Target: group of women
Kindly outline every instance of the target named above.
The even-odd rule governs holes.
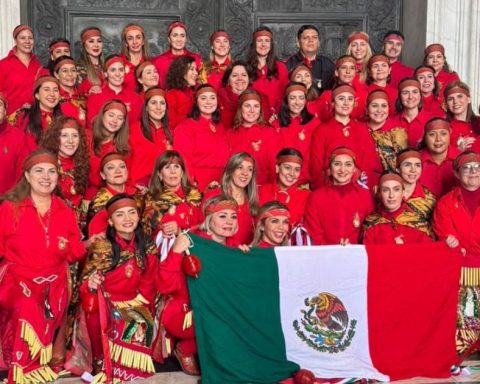
[[[478,120],[472,109],[469,89],[447,65],[443,46],[434,43],[425,49],[425,62],[395,87],[390,85],[391,62],[383,53],[373,55],[366,32],[355,32],[349,37],[347,53],[336,60],[331,87],[319,94],[308,59],[290,70],[276,58],[272,31],[267,27],[256,28],[245,61],[232,61],[230,35],[224,30],[215,31],[210,38],[211,52],[207,61],[186,49],[187,26],[177,21],[168,27],[169,50],[150,58],[146,32],[139,24],[128,24],[122,31],[121,54],[104,57],[101,30],[93,26],[81,32],[82,53],[78,61],[72,59],[70,42],[60,37],[49,44],[50,60],[44,68],[33,53],[33,31],[27,24],[16,27],[13,33],[15,47],[0,63],[0,161],[3,170],[0,180],[0,368],[9,369],[9,381],[20,383],[52,381],[66,371],[74,374],[93,373],[95,381],[136,379],[154,374],[154,364],[174,353],[186,373],[199,374],[194,327],[184,269],[185,255],[191,245],[187,230],[229,247],[269,247],[291,245],[408,244],[441,240],[463,256],[465,268],[474,270],[461,283],[458,335],[459,354],[467,351],[480,335],[479,316],[466,302],[473,299],[477,306],[480,298],[479,247],[480,160]],[[312,34],[319,34],[315,26],[304,26]]]

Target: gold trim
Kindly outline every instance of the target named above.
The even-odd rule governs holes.
[[[151,303],[140,294],[137,294],[137,295],[134,299],[126,301],[112,301],[112,303],[116,308],[120,309],[145,305],[147,305]]]
[[[143,372],[151,373],[155,373],[154,365],[150,354],[148,354],[137,351],[132,350],[109,341],[110,354],[113,361],[117,362],[126,367],[137,369]]]
[[[47,364],[52,358],[52,343],[47,346],[43,346],[38,337],[38,336],[33,328],[29,323],[24,320],[20,320],[21,322],[21,337],[29,347],[29,351],[32,358],[34,358],[40,351],[40,364],[43,365]]]

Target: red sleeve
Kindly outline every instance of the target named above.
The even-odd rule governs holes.
[[[145,298],[152,304],[154,303],[155,297],[157,290],[157,286],[156,282],[158,271],[158,258],[156,254],[148,254],[146,258],[145,267],[145,271],[142,277],[140,285],[139,290],[143,297]]]
[[[88,225],[88,235],[91,236],[96,234],[105,233],[108,225],[108,215],[106,209],[102,209],[94,215]]]
[[[182,156],[185,162],[186,168],[189,174],[191,180],[194,181],[195,179],[194,169],[192,161],[193,159],[193,154],[195,151],[195,142],[194,131],[191,127],[192,120],[188,119],[183,123],[178,126],[175,130],[174,135],[174,149],[178,151]]]
[[[454,225],[453,220],[454,218],[452,210],[451,199],[451,193],[442,198],[438,201],[433,213],[433,228],[439,240],[444,240],[448,235],[452,235],[460,240],[460,237]]]
[[[185,277],[181,269],[181,264],[183,257],[183,253],[177,253],[172,250],[168,253],[167,258],[162,262],[160,262],[158,267],[157,282],[157,287],[158,291],[162,294],[170,294],[175,292],[180,291],[186,288],[186,284]]]
[[[87,251],[85,247],[85,244],[82,240],[82,235],[80,231],[77,223],[76,216],[74,210],[69,207],[65,207],[65,214],[63,214],[63,223],[68,229],[68,236],[67,240],[71,246],[71,251],[67,258],[69,262],[74,262],[82,260],[86,255]]]
[[[312,135],[312,139],[310,148],[309,165],[309,169],[311,181],[311,186],[312,190],[317,189],[325,183],[324,165],[325,137],[324,131],[322,125],[318,125]]]
[[[311,193],[308,198],[307,205],[308,208],[305,210],[304,219],[305,226],[308,232],[312,239],[313,245],[321,245],[325,243],[324,230],[321,221],[319,220],[319,216],[318,211],[320,207],[318,205],[319,201],[318,197],[319,195],[315,193]]]

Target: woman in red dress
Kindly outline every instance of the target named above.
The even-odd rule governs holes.
[[[135,73],[135,69],[146,60],[148,60],[149,56],[148,40],[143,27],[135,23],[130,23],[123,28],[121,36],[121,56],[124,61],[125,67],[125,76],[124,87],[131,91],[136,91],[137,85]]]
[[[434,235],[429,222],[420,216],[404,202],[404,189],[402,177],[396,173],[385,173],[380,179],[378,192],[380,204],[377,211],[367,216],[364,223],[362,236],[364,244],[398,244],[396,245],[419,243],[429,243],[433,241]]]
[[[178,359],[184,372],[193,375],[200,375],[196,356],[197,350],[192,312],[185,274],[181,266],[185,251],[187,251],[191,244],[186,234],[180,234],[177,238],[166,259],[160,263],[158,277],[158,289],[165,299],[165,303],[160,318],[160,327],[166,331],[166,338],[162,353],[166,358],[172,351]],[[205,219],[198,230],[193,233],[222,245],[229,246],[238,226],[237,219],[238,204],[226,196],[219,195],[208,200],[204,206]]]
[[[230,43],[231,39],[227,32],[220,28],[211,34],[210,39],[211,50],[209,56],[209,60],[203,62],[199,70],[199,77],[198,79],[200,84],[205,84],[207,83],[211,85],[218,91],[221,86],[223,76],[227,68],[231,63],[231,57],[230,53],[231,47]]]
[[[307,203],[304,220],[305,226],[315,245],[323,245],[338,244],[342,245],[353,244],[358,244],[361,226],[365,217],[374,210],[373,198],[370,191],[357,182],[359,173],[356,164],[356,155],[352,150],[346,147],[339,147],[332,151],[329,161],[329,178],[328,183],[310,194]]]
[[[128,143],[129,131],[128,123],[126,119],[127,111],[125,104],[119,100],[114,99],[106,102],[100,110],[94,122],[92,133],[87,132],[87,138],[89,147],[90,161],[90,170],[89,185],[85,197],[89,202],[93,196],[102,185],[102,181],[100,177],[100,164],[104,156],[111,152],[118,152],[126,157],[130,153],[130,148]]]
[[[162,259],[166,257],[176,236],[182,231],[196,227],[200,222],[202,217],[200,210],[202,195],[190,182],[188,173],[183,160],[179,153],[173,150],[167,150],[156,159],[149,185],[148,191],[144,197],[144,208],[142,220],[146,233],[154,239],[161,255]]]
[[[237,217],[238,219],[238,230],[232,238],[236,244],[245,244],[250,243],[253,237],[254,221],[253,217],[256,215],[258,208],[258,197],[256,181],[256,164],[254,158],[246,152],[238,152],[230,157],[225,167],[220,184],[213,182],[205,192],[204,201],[208,200],[211,196],[222,194],[236,201],[238,205]]]
[[[185,162],[191,178],[197,188],[202,192],[213,181],[219,182],[225,165],[230,155],[230,151],[226,134],[224,128],[220,123],[217,97],[215,89],[208,84],[204,84],[199,87],[195,95],[196,101],[189,118],[176,127],[174,134],[174,147],[182,156]]]
[[[153,165],[158,156],[167,150],[172,149],[173,137],[168,124],[168,117],[166,100],[164,91],[157,87],[152,87],[145,93],[144,104],[142,111],[142,119],[137,123],[133,123],[130,127],[129,143],[131,148],[131,154],[130,179],[132,184],[139,185],[147,187],[152,173]]]
[[[60,100],[60,107],[63,115],[74,118],[84,127],[86,123],[86,101],[85,97],[80,95],[77,85],[78,73],[75,62],[70,56],[59,56],[52,64],[53,75],[59,80]]]
[[[277,114],[280,108],[283,95],[288,82],[288,72],[285,64],[276,58],[274,45],[273,34],[270,28],[266,26],[260,26],[254,31],[247,56],[248,71],[252,82],[252,88],[264,97],[267,98],[270,109],[268,116],[268,120],[272,114]]]
[[[261,206],[258,213],[255,231],[254,239],[251,245],[255,247],[264,248],[268,248],[288,245],[290,221],[290,214],[288,208],[283,204],[277,201],[270,201]]]
[[[422,101],[422,109],[429,113],[435,117],[445,117],[445,112],[442,106],[443,98],[443,94],[439,94],[439,85],[435,78],[435,72],[434,68],[428,65],[421,65],[415,69],[414,77],[420,82],[421,87]]]
[[[82,48],[81,54],[78,63],[78,69],[80,81],[79,92],[86,97],[92,94],[100,93],[104,81],[103,64],[103,44],[101,30],[96,27],[88,27],[81,31],[80,37]]]
[[[368,94],[369,93],[374,90],[379,89],[384,90],[389,96],[389,111],[392,116],[395,112],[395,102],[397,98],[397,89],[389,85],[391,68],[389,58],[383,54],[374,54],[368,62],[368,76],[366,81]]]
[[[441,44],[436,43],[428,45],[424,52],[424,64],[429,65],[434,68],[435,72],[435,77],[438,83],[439,87],[439,91],[440,95],[443,95],[445,89],[449,83],[460,80],[460,79],[457,73],[451,70],[445,56],[445,47]]]
[[[0,367],[8,369],[8,381],[14,383],[25,383],[53,381],[58,377],[48,365],[52,357],[52,344],[56,333],[61,325],[69,301],[68,282],[68,263],[81,260],[89,247],[96,238],[92,238],[82,244],[74,211],[54,194],[58,178],[56,156],[43,149],[30,153],[23,165],[24,172],[16,187],[3,196],[0,208],[0,253],[3,257],[0,263]]]
[[[152,87],[157,87],[159,82],[159,77],[158,72],[156,68],[151,61],[145,61],[136,67],[135,71],[135,75],[137,83],[137,88],[135,89],[138,94],[143,98],[147,90]]]

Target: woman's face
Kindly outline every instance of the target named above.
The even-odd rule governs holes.
[[[476,191],[480,186],[480,162],[470,162],[463,165],[456,173],[460,181],[461,186],[470,191]]]
[[[256,38],[255,43],[256,52],[259,57],[266,57],[269,53],[271,49],[271,38],[267,36],[260,36]]]
[[[299,90],[295,90],[295,91],[290,92],[288,96],[287,97],[287,102],[290,114],[291,117],[295,117],[299,116],[305,107],[306,103],[306,96],[304,92]]]
[[[398,181],[394,180],[388,180],[383,183],[380,187],[380,195],[382,203],[385,208],[388,212],[393,212],[400,208],[403,200],[404,192],[404,188],[402,184]]]
[[[357,61],[361,61],[366,57],[367,53],[368,43],[365,41],[361,39],[356,39],[355,41],[354,39],[350,45],[351,49],[351,54]]]
[[[430,153],[440,155],[438,154],[443,154],[447,152],[450,144],[450,134],[449,130],[445,129],[436,129],[430,131],[426,133],[425,138],[425,143],[427,148]]]
[[[426,58],[426,64],[432,66],[437,74],[443,69],[445,62],[445,58],[441,51],[434,51],[430,53],[429,53]]]
[[[287,189],[296,184],[300,176],[302,166],[295,162],[284,162],[276,166],[277,178],[278,185],[283,189]]]
[[[80,136],[78,130],[74,128],[63,128],[60,132],[59,154],[61,157],[68,158],[72,157],[78,149],[80,142]]]
[[[166,101],[164,97],[160,95],[155,95],[149,99],[147,103],[146,110],[151,120],[158,123],[164,118],[166,111],[167,106],[166,105]]]
[[[101,169],[100,175],[107,185],[112,186],[123,186],[126,184],[128,177],[128,170],[126,164],[123,160],[117,159],[110,161],[104,165],[102,171]]]
[[[355,169],[355,164],[354,160],[351,156],[344,154],[340,155],[337,155],[333,160],[330,165],[330,170],[334,185],[345,185],[351,182],[352,180]]]
[[[95,36],[90,38],[85,42],[84,47],[87,54],[93,57],[99,58],[98,57],[102,54],[103,46],[103,42],[101,36]]]
[[[24,30],[19,33],[15,39],[16,47],[18,52],[25,54],[31,54],[33,50],[34,44],[34,38],[32,32],[29,30]]]
[[[230,50],[230,43],[229,39],[223,36],[220,36],[215,39],[212,44],[212,49],[214,53],[215,56],[222,58],[226,57],[229,54]]]
[[[57,46],[59,47],[55,47],[51,53],[51,59],[54,60],[61,56],[71,56],[71,52],[70,47],[66,46]]]
[[[197,99],[197,104],[199,109],[202,116],[209,118],[214,113],[217,108],[217,97],[215,93],[213,92],[203,92]]]
[[[165,188],[175,191],[180,187],[182,179],[184,172],[180,164],[176,162],[172,162],[167,164],[158,172],[158,176],[160,180],[163,184]]]
[[[420,91],[417,87],[413,86],[408,86],[404,88],[403,88],[401,92],[400,93],[400,99],[401,103],[405,109],[414,109],[418,108],[421,98],[421,93]]]
[[[354,95],[349,92],[344,92],[337,95],[334,100],[333,104],[335,115],[343,117],[349,117],[352,112],[354,107],[355,101]]]
[[[159,82],[159,75],[157,70],[155,66],[153,64],[151,65],[147,65],[143,70],[139,79],[138,78],[139,83],[143,85],[144,90],[154,86],[157,86]]]
[[[144,45],[144,40],[143,35],[141,31],[136,29],[135,29],[128,31],[125,36],[128,51],[132,53],[141,53],[143,45]]]
[[[57,184],[58,178],[58,174],[56,166],[50,163],[40,163],[35,165],[29,170],[25,172],[25,176],[27,181],[30,185],[32,193],[40,196],[44,196],[51,195],[55,188]]]
[[[419,179],[421,175],[422,171],[422,164],[421,160],[415,157],[407,158],[401,162],[399,169],[399,172],[406,184],[415,184]]]
[[[104,113],[102,121],[105,129],[108,134],[114,134],[118,132],[122,127],[125,121],[125,116],[121,110],[113,108],[109,110]]]
[[[168,40],[172,49],[176,51],[180,51],[184,50],[186,45],[187,35],[185,29],[179,26],[177,26],[172,29],[168,37]]]
[[[237,232],[238,226],[237,212],[233,210],[229,209],[226,209],[213,213],[210,221],[209,228],[213,238],[216,241],[221,241],[228,237],[232,236]]]
[[[372,100],[367,107],[367,113],[369,118],[371,122],[378,124],[383,124],[388,117],[389,111],[389,106],[387,101],[381,98]]]
[[[39,102],[41,109],[48,112],[52,112],[54,108],[59,104],[60,98],[59,86],[55,82],[51,81],[45,81],[39,88],[35,96]]]
[[[429,72],[423,72],[418,74],[417,73],[416,79],[420,82],[422,94],[429,95],[433,92],[435,85],[435,78],[433,73]]]
[[[188,64],[187,70],[184,76],[184,79],[189,87],[192,87],[196,85],[196,82],[198,77],[198,73],[195,62],[191,62],[193,63]]]
[[[263,229],[262,240],[274,245],[278,246],[282,244],[288,234],[289,228],[289,217],[284,215],[278,215],[280,216],[267,217],[264,222]]]
[[[462,93],[455,93],[448,95],[446,101],[448,109],[454,116],[460,116],[466,114],[469,102],[471,102],[471,98],[466,95]]]
[[[137,209],[133,207],[122,207],[113,212],[112,216],[108,219],[111,226],[112,225],[119,236],[125,239],[131,239],[136,228],[137,228],[139,221],[139,214]]]
[[[292,78],[293,81],[302,83],[306,86],[307,90],[311,87],[313,82],[311,73],[309,70],[305,69],[300,69],[302,70],[298,70],[293,79]]]
[[[387,80],[390,73],[390,68],[389,64],[383,61],[379,61],[372,64],[370,68],[370,72],[371,76],[375,83],[376,82],[382,82]]]
[[[241,106],[241,113],[244,126],[250,126],[257,123],[260,117],[261,110],[261,106],[259,101],[255,100],[248,100],[243,102]]]
[[[247,187],[251,181],[253,176],[254,166],[251,161],[243,160],[239,166],[233,171],[231,179],[232,184],[236,187],[243,189]]]
[[[355,76],[356,72],[355,64],[349,61],[343,63],[335,70],[335,74],[342,83],[348,84],[352,84],[353,80]]]
[[[105,71],[105,76],[109,84],[115,87],[120,87],[122,86],[124,82],[125,72],[125,67],[123,63],[119,62],[115,62],[108,67],[106,73]]]
[[[61,85],[67,88],[71,88],[74,87],[77,81],[78,73],[75,64],[66,63],[59,68],[58,72],[55,73],[55,76],[59,81]]]
[[[249,78],[248,73],[245,67],[241,65],[238,65],[233,68],[228,80],[228,83],[232,89],[235,94],[240,94],[247,89],[249,82]]]

